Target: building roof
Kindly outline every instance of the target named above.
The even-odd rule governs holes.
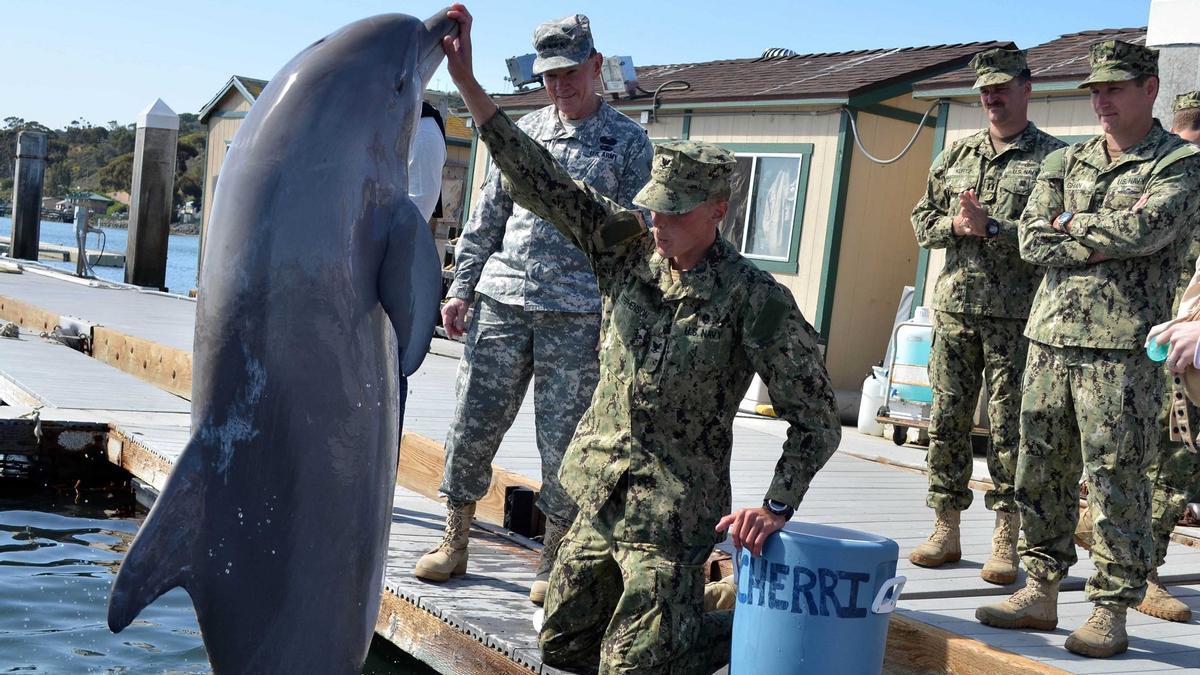
[[[642,66],[636,68],[640,90],[653,93],[656,88],[676,80],[686,81],[691,86],[689,90],[664,93],[665,99],[674,104],[721,102],[806,100],[843,102],[871,92],[936,74],[966,63],[976,52],[995,47],[1010,47],[1013,43],[993,41],[916,47],[795,55],[736,59],[686,64]],[[503,109],[532,109],[546,105],[546,95],[540,87],[532,90],[493,97]],[[622,97],[613,103],[618,106],[650,103],[651,95],[643,93],[633,98]]]
[[[65,196],[63,201],[72,200],[76,200],[97,201],[106,203],[110,203],[114,201],[105,195],[86,191],[70,192]]]
[[[1091,30],[1063,35],[1056,39],[1028,49],[1027,57],[1034,85],[1043,90],[1065,89],[1072,90],[1090,73],[1088,58],[1090,45],[1096,42],[1109,39],[1118,39],[1137,44],[1145,44],[1146,27]],[[915,95],[956,94],[974,93],[959,90],[970,88],[976,77],[974,71],[967,66],[953,71],[924,80],[916,86]]]
[[[201,109],[199,113],[199,122],[204,123],[222,99],[232,90],[236,90],[252,105],[266,85],[268,81],[242,76],[233,75],[215,96],[208,101]]]

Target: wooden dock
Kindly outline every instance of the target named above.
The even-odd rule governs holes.
[[[0,318],[22,325],[22,337],[0,341],[0,438],[30,438],[36,425],[43,432],[42,451],[122,466],[151,492],[160,488],[188,437],[191,352],[195,303],[162,295],[84,286],[46,274],[0,274]],[[1177,672],[1200,669],[1200,623],[1172,624],[1130,612],[1131,652],[1108,661],[1077,658],[1062,647],[1067,634],[1083,621],[1091,607],[1082,598],[1083,580],[1093,571],[1085,553],[1063,587],[1057,632],[1002,631],[977,624],[974,608],[1014,589],[985,584],[977,574],[987,556],[993,515],[982,507],[982,493],[963,518],[964,562],[935,570],[913,567],[905,555],[926,536],[933,516],[924,506],[923,452],[847,430],[838,453],[817,477],[796,519],[876,532],[895,539],[902,549],[898,572],[909,579],[889,633],[886,672]],[[435,350],[411,379],[383,600],[376,631],[442,673],[555,673],[541,664],[531,619],[535,609],[525,598],[534,573],[538,544],[487,522],[478,522],[472,540],[469,573],[446,584],[427,584],[410,576],[413,562],[440,537],[445,508],[434,498],[441,470],[441,447],[452,411],[457,344],[435,341]],[[759,504],[772,473],[787,426],[776,420],[746,416],[735,423],[733,482],[735,506]],[[501,522],[505,486],[538,486],[539,469],[530,396],[495,459],[498,470],[492,491],[480,508],[480,521]],[[1192,608],[1200,614],[1200,549],[1174,542],[1161,574]],[[62,323],[87,326],[92,334],[90,356],[37,336]],[[1180,529],[1176,539],[1190,543],[1200,532]],[[976,478],[984,481],[987,471],[980,466]]]
[[[39,242],[39,259],[61,262],[71,262],[75,260],[77,255],[77,248],[69,246]],[[103,251],[88,249],[86,251],[89,260],[93,266],[123,267],[125,263],[125,254],[121,252],[108,250]],[[11,237],[5,236],[0,236],[0,255],[7,255],[11,242]]]

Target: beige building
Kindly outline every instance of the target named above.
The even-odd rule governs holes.
[[[1029,49],[1027,56],[1033,82],[1033,94],[1029,108],[1029,118],[1041,129],[1069,143],[1075,143],[1100,133],[1100,128],[1090,101],[1090,93],[1076,87],[1089,74],[1088,49],[1095,41],[1118,39],[1139,44],[1145,42],[1146,28],[1126,28],[1088,31],[1064,35],[1057,39]],[[970,88],[976,76],[968,67],[918,83],[913,94],[919,101],[938,102],[939,114],[931,157],[935,157],[945,147],[986,127],[987,120],[976,90]],[[921,304],[932,289],[944,263],[944,251],[921,249],[916,272],[914,306]]]
[[[199,112],[199,122],[207,128],[206,163],[204,175],[200,238],[201,259],[204,246],[204,235],[211,211],[215,187],[229,147],[236,132],[258,96],[266,85],[268,81],[234,75]]]
[[[825,344],[827,364],[836,389],[857,392],[869,367],[883,357],[901,290],[916,276],[918,252],[909,222],[910,209],[923,189],[934,141],[934,115],[921,119],[933,104],[912,99],[913,83],[960,68],[978,51],[1011,43],[993,42],[806,55],[771,49],[763,57],[690,64],[637,67],[640,93],[609,99],[615,107],[642,124],[654,142],[682,137],[718,143],[739,155],[731,212],[721,230],[747,257],[788,287]],[[545,91],[536,90],[494,97],[514,118],[546,105]],[[482,184],[487,151],[478,143],[470,175],[472,187]],[[855,126],[863,147],[878,158],[890,158],[915,141],[899,161],[884,165],[871,160],[855,145]]]

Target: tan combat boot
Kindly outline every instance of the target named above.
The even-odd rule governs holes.
[[[992,553],[981,571],[981,578],[990,583],[1001,585],[1013,584],[1016,580],[1018,567],[1017,546],[1020,518],[1019,513],[997,511],[992,543]]]
[[[1127,608],[1122,606],[1097,604],[1085,624],[1073,632],[1067,639],[1065,645],[1068,650],[1079,655],[1097,658],[1105,658],[1125,652],[1128,648],[1128,638],[1126,630],[1126,618]]]
[[[735,606],[737,594],[737,587],[733,575],[728,575],[720,580],[706,584],[704,590],[704,611],[730,610]]]
[[[949,562],[961,561],[960,529],[960,520],[961,512],[957,511],[946,510],[936,512],[936,518],[934,530],[928,539],[911,552],[909,558],[913,564],[924,567],[937,567]]]
[[[976,611],[976,618],[983,624],[999,628],[1029,628],[1041,630],[1055,630],[1058,622],[1057,612],[1058,582],[1044,581],[1029,574],[1026,586],[1001,602],[996,604],[980,606]]]
[[[476,502],[455,503],[449,502],[444,536],[440,543],[421,557],[414,568],[414,576],[429,581],[441,582],[448,580],[453,575],[463,575],[466,571],[468,556],[468,542],[470,526],[476,509]]]
[[[1191,620],[1192,612],[1188,606],[1173,596],[1161,583],[1156,569],[1148,576],[1146,593],[1144,599],[1135,609],[1144,614],[1164,620],[1183,623]]]
[[[531,586],[529,593],[529,600],[538,606],[543,604],[548,590],[550,573],[568,526],[546,517],[545,530],[543,537],[543,546],[539,555],[539,561],[534,581]]]
[[[1090,552],[1094,541],[1094,525],[1090,511],[1090,506],[1083,506],[1080,510],[1076,528],[1073,537],[1075,543],[1086,551]]]

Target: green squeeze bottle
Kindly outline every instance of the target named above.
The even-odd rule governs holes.
[[[1159,362],[1165,361],[1168,355],[1171,342],[1161,343],[1157,342],[1157,338],[1153,338],[1148,340],[1145,348],[1147,355],[1152,361]]]

